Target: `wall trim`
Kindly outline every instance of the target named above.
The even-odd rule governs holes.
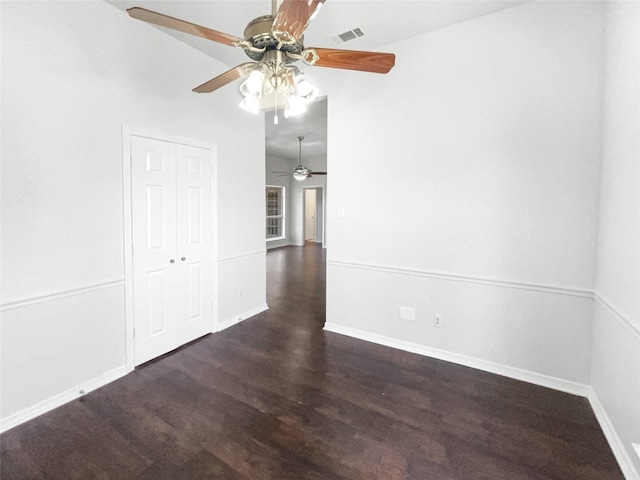
[[[0,312],[25,307],[31,305],[49,302],[65,298],[72,297],[121,286],[124,286],[124,279],[117,280],[101,283],[78,288],[61,291],[53,293],[36,296],[0,304]]]
[[[640,472],[637,471],[622,441],[618,435],[604,407],[599,400],[593,388],[589,387],[587,397],[598,422],[621,469],[624,475],[627,480],[640,480]]]
[[[266,255],[266,249],[246,254],[231,257],[227,257],[222,259],[219,259],[218,262],[220,264],[230,263],[235,261],[240,260],[251,258],[263,255]]]
[[[256,315],[265,311],[269,308],[266,303],[248,310],[238,315],[229,318],[217,324],[216,332],[220,332]]]
[[[593,298],[593,292],[589,290],[545,284],[534,284],[511,280],[496,279],[485,277],[478,277],[470,275],[411,269],[381,265],[350,262],[338,260],[327,260],[327,265],[342,267],[376,271],[395,274],[432,278],[463,283],[471,283],[488,285],[506,288],[519,289],[539,292],[581,297],[588,298]]]
[[[627,317],[619,312],[612,304],[596,291],[593,295],[595,301],[599,303],[606,309],[631,333],[636,337],[636,340],[640,340],[640,331],[637,327],[633,325]]]
[[[587,397],[590,386],[558,378],[477,358],[451,352],[393,338],[331,323],[326,323],[324,327],[325,330],[401,350],[469,367],[483,371],[496,374],[548,388],[583,397]]]
[[[110,383],[126,375],[130,372],[124,364],[67,390],[44,400],[32,406],[22,410],[0,420],[0,434],[52,410]]]

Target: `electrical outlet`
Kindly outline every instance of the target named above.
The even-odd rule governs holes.
[[[434,327],[438,327],[438,328],[442,327],[443,322],[441,314],[435,314],[433,323]]]

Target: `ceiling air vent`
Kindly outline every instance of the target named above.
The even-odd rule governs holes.
[[[360,28],[355,28],[355,29],[347,31],[334,37],[335,43],[344,43],[359,37],[362,37],[364,34]]]

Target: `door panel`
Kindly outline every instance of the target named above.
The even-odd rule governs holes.
[[[147,307],[148,329],[147,336],[152,337],[166,332],[166,327],[164,313],[165,308],[164,303],[164,289],[165,281],[164,271],[147,272]]]
[[[171,324],[177,313],[177,301],[167,293],[175,291],[176,285],[175,275],[176,227],[175,144],[136,137],[131,138],[132,159],[132,221],[134,270],[133,280],[134,298],[135,350],[135,363],[139,364],[157,356],[158,352],[170,347],[174,344],[171,332],[172,328]]]
[[[146,197],[147,241],[147,247],[148,251],[161,250],[165,247],[165,239],[169,230],[174,227],[172,225],[166,225],[167,215],[165,212],[165,205],[167,202],[167,196],[166,187],[161,185],[146,185]],[[171,191],[169,197],[173,196]]]
[[[189,293],[188,302],[189,321],[198,320],[202,315],[202,282],[202,265],[199,263],[190,263],[188,266],[188,291]]]
[[[189,245],[198,244],[202,243],[202,189],[198,188],[188,187],[187,192],[188,204],[187,208],[188,222],[188,228],[187,240]]]

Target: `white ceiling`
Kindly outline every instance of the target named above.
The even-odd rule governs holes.
[[[305,46],[362,50],[385,51],[383,47],[391,43],[521,4],[526,1],[511,0],[327,0],[319,14],[306,31],[304,42]],[[139,6],[242,38],[246,24],[255,17],[271,13],[272,0],[104,0],[122,10],[135,6]],[[267,149],[276,155],[286,158],[298,159],[297,136],[302,134],[307,137],[303,143],[304,156],[326,155],[326,142],[313,138],[322,134],[318,129],[323,125],[326,133],[326,108],[313,108],[303,116],[292,120],[274,129],[271,120],[267,120]],[[242,50],[160,27],[154,27],[231,67],[249,60]],[[357,27],[363,31],[364,36],[346,43],[338,43],[334,40],[339,34]]]
[[[344,48],[362,50],[377,50],[388,44],[517,5],[525,2],[513,0],[442,0],[438,1],[420,0],[327,0],[320,13],[305,32],[305,46],[312,47]],[[241,37],[248,22],[256,17],[271,13],[271,0],[104,0],[122,9],[139,6],[230,34]],[[248,60],[243,51],[179,32],[163,29],[167,33],[231,67]],[[362,28],[365,35],[345,44],[338,44],[332,38],[356,27]]]
[[[307,111],[303,115],[291,117],[286,120],[280,113],[278,126],[273,123],[274,111],[266,112],[265,133],[266,151],[271,155],[294,160],[291,168],[298,165],[299,157],[299,146],[297,137],[301,135],[305,137],[302,143],[302,163],[305,167],[304,158],[317,158],[326,159],[327,151],[327,103],[326,98],[321,98],[307,106]]]

